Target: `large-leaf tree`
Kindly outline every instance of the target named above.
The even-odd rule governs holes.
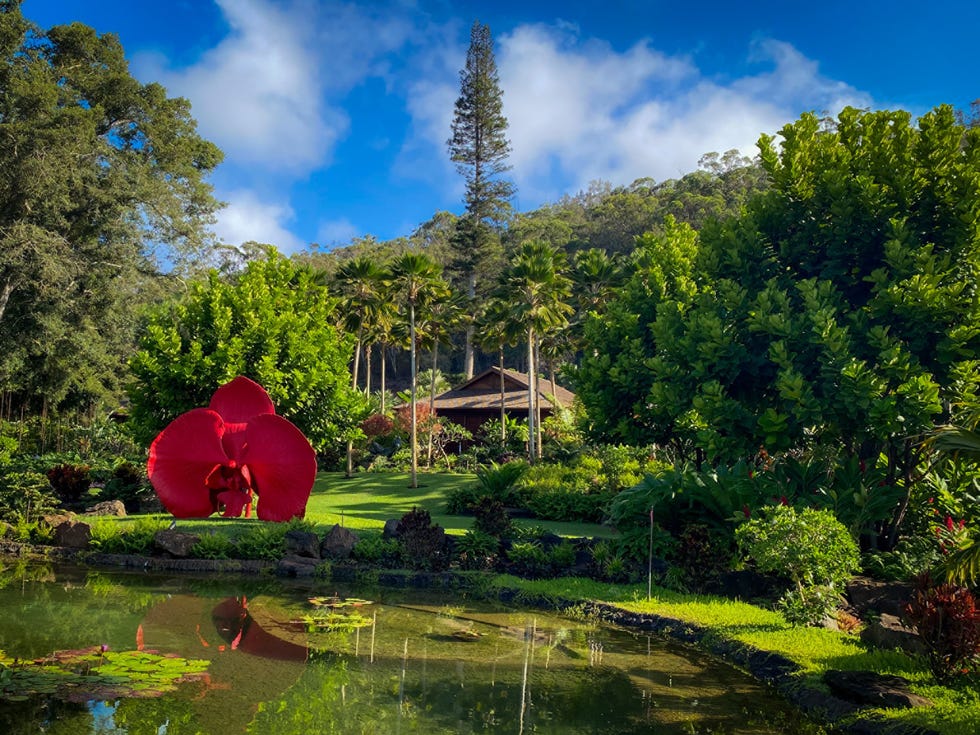
[[[114,35],[101,35],[79,23],[40,30],[22,16],[19,0],[0,1],[0,336],[0,388],[29,409],[86,406],[117,391],[134,334],[136,306],[154,293],[163,258],[170,269],[178,269],[207,245],[206,226],[217,206],[205,177],[222,160],[220,150],[199,136],[186,99],[170,98],[159,84],[142,84],[130,75],[122,47]]]
[[[299,426],[317,450],[339,452],[364,416],[365,397],[351,385],[348,365],[353,353],[354,338],[335,328],[337,300],[330,296],[313,270],[297,265],[271,250],[268,259],[250,262],[243,273],[228,281],[212,270],[206,282],[194,286],[186,297],[153,314],[131,366],[135,381],[130,390],[132,426],[141,439],[148,441],[173,418],[193,407],[206,406],[214,389],[239,375],[247,376],[265,387],[280,414]]]
[[[894,542],[918,460],[918,436],[942,417],[944,406],[956,400],[960,376],[976,371],[980,329],[977,275],[980,270],[980,132],[962,127],[951,108],[940,107],[914,122],[906,112],[844,110],[830,125],[809,114],[780,130],[780,141],[763,135],[759,155],[772,187],[752,201],[742,217],[702,229],[691,271],[693,285],[682,294],[649,294],[634,282],[587,333],[597,340],[584,359],[578,388],[596,426],[612,437],[644,441],[682,440],[717,463],[747,458],[763,447],[770,451],[822,448],[887,468],[881,492],[899,490],[887,540]],[[598,382],[603,375],[632,377],[637,388],[628,404],[618,406]],[[603,352],[610,332],[628,334],[630,342],[610,357]]]

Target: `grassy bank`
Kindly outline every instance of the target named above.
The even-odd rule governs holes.
[[[868,648],[856,636],[819,628],[789,626],[779,613],[725,598],[686,595],[655,587],[648,601],[646,585],[612,585],[583,579],[529,580],[502,575],[493,582],[496,587],[517,589],[529,595],[560,599],[602,602],[633,612],[658,615],[710,628],[711,634],[785,656],[799,665],[809,683],[819,686],[823,673],[829,669],[864,670],[903,677],[911,682],[912,691],[933,701],[935,706],[928,708],[875,710],[878,714],[892,722],[929,728],[945,735],[976,735],[980,726],[980,684],[976,677],[964,677],[950,687],[935,684],[925,659],[900,652]]]

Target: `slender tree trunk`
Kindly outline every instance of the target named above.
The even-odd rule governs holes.
[[[501,439],[502,447],[506,442],[506,421],[505,398],[504,356],[504,346],[502,342],[499,349],[499,362],[500,370],[499,374],[500,396],[500,412],[501,434]]]
[[[417,481],[418,461],[417,426],[417,387],[416,354],[415,301],[410,301],[410,362],[411,384],[410,391],[411,463],[411,482],[410,487],[414,489],[418,487]]]
[[[534,465],[536,458],[535,425],[535,406],[536,402],[535,389],[535,356],[534,352],[535,338],[533,327],[529,327],[528,332],[528,398],[529,402],[528,415],[528,454],[530,463]]]
[[[370,397],[371,389],[372,357],[372,345],[368,343],[364,345],[365,355],[365,394]]]
[[[535,339],[535,364],[536,368],[533,383],[534,383],[535,405],[535,439],[537,451],[537,458],[543,457],[542,448],[542,443],[540,393],[540,339]]]
[[[361,348],[361,329],[359,326],[352,369],[352,388],[356,391],[358,388],[358,382],[359,360]],[[346,448],[346,455],[345,478],[351,478],[353,474],[353,440],[349,438]]]
[[[381,415],[385,415],[386,409],[386,397],[385,393],[386,389],[386,342],[380,342],[380,359],[381,363],[380,368],[380,389],[381,393],[380,410]]]
[[[14,289],[12,279],[8,277],[8,278],[4,284],[2,290],[0,290],[0,320],[2,320],[10,297]]]
[[[474,374],[474,342],[475,328],[471,320],[466,327],[465,336],[464,365],[465,378],[468,380],[472,378]],[[475,301],[476,291],[476,272],[469,274],[467,288],[467,293],[471,301]]]
[[[430,424],[429,429],[427,452],[427,466],[431,467],[432,463],[433,445],[434,419],[435,415],[434,410],[434,402],[436,383],[436,367],[438,363],[438,338],[434,342],[432,357],[432,365],[430,379],[429,412],[429,420]]]

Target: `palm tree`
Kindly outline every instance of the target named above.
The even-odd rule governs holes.
[[[366,332],[370,327],[372,318],[380,303],[379,295],[383,284],[384,272],[373,260],[366,256],[361,256],[346,262],[339,267],[334,277],[335,285],[342,298],[343,327],[356,333],[356,343],[352,369],[352,387],[357,390],[360,357]],[[353,473],[353,440],[349,438],[346,449],[346,476],[351,477]]]
[[[417,488],[418,451],[417,438],[417,353],[416,312],[419,307],[436,299],[448,291],[448,287],[441,277],[441,267],[425,255],[414,252],[407,252],[397,259],[392,267],[392,282],[400,301],[407,305],[409,321],[410,363],[411,383],[410,399],[411,453],[411,488]]]
[[[497,349],[499,361],[500,412],[501,444],[506,442],[505,380],[504,373],[504,353],[506,345],[516,345],[519,339],[519,330],[514,322],[510,317],[509,306],[503,297],[495,297],[486,302],[476,321],[476,335],[481,347],[486,350]]]
[[[980,465],[980,433],[959,426],[945,425],[936,428],[925,442],[925,444],[944,454],[957,458],[961,458]],[[950,582],[973,583],[980,577],[980,543],[971,539],[967,545],[951,554],[941,566]]]
[[[352,386],[357,389],[360,357],[363,348],[365,332],[371,328],[373,318],[380,305],[385,273],[372,259],[366,256],[361,256],[346,262],[339,267],[334,277],[335,286],[342,298],[344,326],[348,331],[356,332],[356,344],[352,372]]]
[[[501,289],[511,306],[510,317],[524,328],[527,338],[528,351],[529,441],[529,458],[532,464],[540,453],[541,435],[537,401],[538,396],[536,359],[540,335],[566,326],[572,309],[566,301],[571,295],[571,281],[564,274],[565,259],[563,251],[541,242],[530,242],[523,244],[501,277]]]
[[[434,401],[436,393],[436,378],[438,371],[438,354],[440,344],[449,344],[450,337],[459,327],[472,321],[469,315],[469,299],[461,293],[447,290],[426,304],[423,310],[420,342],[431,350],[432,364],[430,375],[431,384],[429,388],[429,416],[434,417]],[[430,430],[427,449],[427,465],[431,463],[431,458],[433,447],[433,436]]]

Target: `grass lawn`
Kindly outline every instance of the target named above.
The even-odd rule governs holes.
[[[451,533],[463,533],[472,526],[472,517],[447,515],[445,511],[446,499],[453,488],[476,483],[474,474],[418,473],[418,489],[410,488],[410,475],[406,473],[358,473],[349,479],[339,472],[318,474],[306,511],[306,519],[316,524],[319,532],[324,532],[337,523],[352,529],[382,529],[386,520],[399,518],[415,506],[428,510],[435,522]],[[526,526],[539,526],[562,536],[587,536],[610,537],[615,534],[612,530],[599,524],[545,521],[534,519],[515,519],[515,523]],[[218,531],[236,538],[257,520],[226,519],[215,516],[208,519],[178,521],[179,529],[195,532]],[[158,518],[169,520],[169,516],[161,514]]]

